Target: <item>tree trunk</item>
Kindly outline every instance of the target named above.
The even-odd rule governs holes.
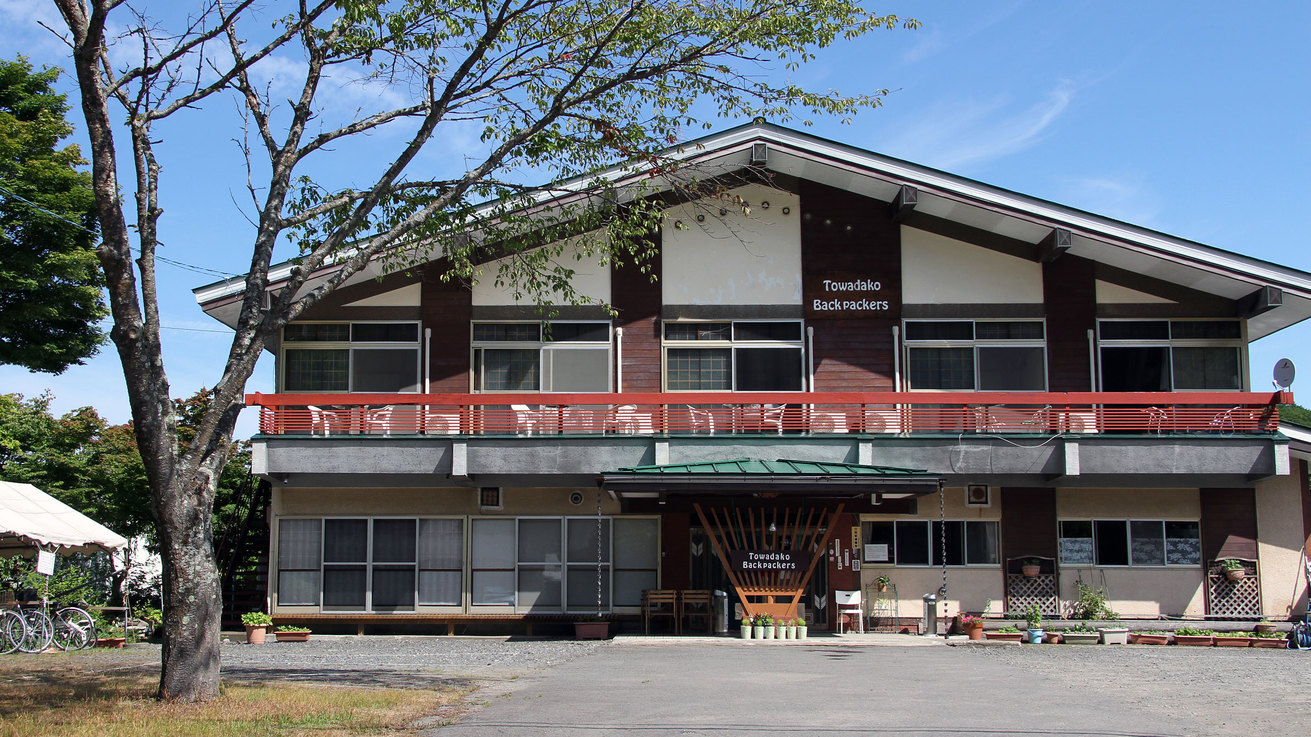
[[[179,468],[172,486],[162,497],[157,496],[159,531],[163,562],[163,630],[162,669],[158,695],[161,699],[188,702],[205,701],[219,696],[221,596],[218,572],[213,553],[211,517],[207,507],[214,494],[214,482],[203,472],[189,474]]]

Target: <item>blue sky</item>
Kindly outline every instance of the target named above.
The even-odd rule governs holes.
[[[1311,31],[1311,4],[1299,1],[1242,3],[1084,2],[910,0],[875,8],[921,20],[920,30],[880,32],[836,47],[797,72],[769,71],[800,84],[855,94],[885,87],[891,90],[882,108],[861,113],[850,126],[819,119],[809,131],[822,136],[1257,258],[1311,272]],[[249,258],[250,228],[238,208],[245,182],[231,127],[190,115],[161,127],[165,188],[162,256],[219,272],[241,272]],[[230,344],[224,329],[197,308],[190,289],[218,277],[161,263],[160,286],[168,374],[177,397],[215,382]],[[129,419],[123,379],[112,345],[88,363],[56,377],[0,366],[0,392],[53,393],[58,413],[89,404],[116,423]],[[0,55],[26,54],[36,64],[64,65],[64,47],[36,21],[59,26],[49,3],[0,0]],[[1269,390],[1271,368],[1278,357],[1291,357],[1311,378],[1311,325],[1303,324],[1257,342],[1251,352],[1253,390]],[[272,390],[272,360],[262,360],[247,391]],[[431,157],[434,166],[459,149],[460,138],[447,138]],[[254,432],[254,412],[245,412],[238,434]],[[387,94],[386,90],[353,87],[351,95]],[[727,119],[716,124],[718,131],[745,121]]]

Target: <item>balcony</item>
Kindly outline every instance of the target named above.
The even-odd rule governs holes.
[[[1278,404],[1293,401],[1288,393],[926,393],[912,393],[411,394],[248,394],[247,406],[259,406],[261,436],[354,436],[409,437],[439,436],[544,438],[549,437],[819,436],[1146,435],[1272,435],[1278,428]]]

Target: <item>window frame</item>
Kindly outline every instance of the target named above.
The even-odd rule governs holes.
[[[414,354],[415,380],[415,389],[398,391],[393,393],[421,393],[423,389],[422,351],[422,325],[420,320],[311,320],[294,322],[283,328],[278,353],[278,370],[277,383],[279,393],[314,394],[359,393],[379,393],[372,390],[365,391],[354,388],[356,351],[385,350],[412,350]],[[303,389],[291,390],[287,389],[288,351],[347,351],[346,384],[345,389]],[[415,341],[353,341],[354,327],[358,325],[402,324],[415,326],[416,336]],[[315,340],[299,341],[286,339],[286,330],[293,325],[346,325],[347,340]]]
[[[889,549],[891,561],[874,561],[865,559],[863,548],[860,557],[863,565],[886,566],[902,568],[942,568],[941,564],[934,562],[935,553],[940,550],[940,541],[933,535],[934,525],[943,522],[950,524],[959,524],[961,528],[960,546],[963,563],[947,563],[946,567],[954,569],[992,569],[1001,567],[1001,520],[995,519],[957,518],[944,520],[913,518],[909,519],[861,519],[861,542],[871,538],[864,526],[875,524],[891,524],[893,528],[892,542]],[[904,524],[927,525],[926,540],[927,563],[901,563],[898,559],[900,528]],[[993,561],[976,563],[969,561],[969,523],[980,523],[992,525],[995,529],[994,538]]]
[[[1249,358],[1247,354],[1246,323],[1242,320],[1222,318],[1176,319],[1168,318],[1098,318],[1097,323],[1096,339],[1097,353],[1097,391],[1104,391],[1105,360],[1103,351],[1107,348],[1165,348],[1168,359],[1166,377],[1170,392],[1230,392],[1241,391],[1248,384]],[[1175,348],[1228,348],[1234,351],[1237,362],[1237,387],[1212,389],[1175,386]],[[1165,322],[1167,329],[1165,338],[1103,338],[1103,325],[1110,323],[1148,323]],[[1208,323],[1231,323],[1238,327],[1238,338],[1174,338],[1175,323]]]
[[[580,393],[574,390],[543,390],[542,385],[548,374],[546,363],[549,351],[600,351],[603,345],[606,353],[606,388],[594,393],[610,393],[614,391],[615,372],[614,321],[577,319],[573,320],[474,320],[470,322],[469,384],[471,394],[531,393],[549,394],[556,393]],[[483,375],[484,355],[485,350],[534,350],[537,355],[537,377],[535,389],[482,389],[485,380]],[[547,338],[546,324],[586,324],[605,325],[607,340],[559,340]],[[476,325],[523,325],[536,324],[537,336],[535,340],[479,340],[475,338]]]
[[[763,391],[785,393],[804,393],[807,389],[807,348],[805,319],[789,318],[770,319],[760,318],[756,319],[692,319],[662,320],[660,327],[661,351],[661,386],[664,393],[679,393]],[[766,390],[747,390],[738,388],[739,349],[794,350],[798,351],[798,389]],[[729,350],[728,378],[730,387],[719,389],[670,389],[670,367],[669,352],[671,350]],[[786,323],[797,325],[797,340],[738,338],[738,325]],[[711,325],[718,324],[727,325],[728,338],[687,339],[667,338],[668,328],[672,325],[693,325],[697,324]]]
[[[1200,547],[1201,535],[1200,519],[1195,519],[1176,517],[1142,518],[1062,517],[1057,520],[1057,555],[1060,566],[1123,569],[1201,569],[1205,560],[1199,555],[1198,563],[1169,563],[1169,538],[1166,530],[1169,523],[1189,523],[1197,526],[1197,539]],[[1068,538],[1062,532],[1062,525],[1068,522],[1086,522],[1091,526],[1093,560],[1089,562],[1065,560],[1061,548],[1060,541]],[[1135,524],[1160,524],[1162,547],[1162,563],[1138,563],[1134,561],[1133,534],[1133,526]],[[1124,527],[1126,564],[1106,563],[1099,562],[1098,523],[1105,524],[1121,523]],[[1084,539],[1071,536],[1067,539]]]
[[[1048,391],[1050,384],[1047,343],[1048,335],[1045,318],[910,318],[902,320],[901,333],[901,349],[908,391],[930,393],[971,392],[1042,393]],[[1033,389],[994,389],[980,388],[981,372],[980,350],[990,348],[1036,348],[1041,349],[1042,387]],[[972,361],[972,389],[946,389],[917,387],[911,366],[911,353],[913,349],[963,349],[970,348]],[[1037,323],[1042,329],[1042,338],[978,338],[978,325],[990,323]],[[923,323],[971,323],[971,338],[944,338],[918,339],[909,337],[910,325]]]

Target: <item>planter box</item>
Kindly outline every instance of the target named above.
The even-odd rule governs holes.
[[[987,640],[991,640],[1009,642],[1021,642],[1025,633],[1015,632],[1017,633],[985,632],[984,635]]]
[[[1286,648],[1288,644],[1286,639],[1280,638],[1251,638],[1251,646],[1257,648],[1275,648],[1282,649]]]
[[[1099,633],[1101,634],[1102,644],[1109,645],[1124,645],[1128,643],[1128,632],[1127,628],[1100,628]]]
[[[1134,633],[1129,635],[1131,644],[1150,645],[1167,645],[1171,636],[1167,633]]]
[[[1101,638],[1101,634],[1097,632],[1066,632],[1062,634],[1063,643],[1073,645],[1095,645],[1100,644]]]
[[[576,639],[585,640],[601,640],[608,639],[609,635],[609,622],[575,622],[575,635]]]
[[[1215,636],[1215,646],[1220,647],[1249,647],[1252,639],[1249,637]]]
[[[116,649],[125,647],[126,637],[104,637],[96,639],[96,647],[100,647]]]
[[[275,632],[276,639],[280,642],[307,642],[310,636],[311,632],[307,631],[301,632]]]
[[[1183,646],[1194,646],[1209,647],[1213,645],[1214,638],[1209,635],[1180,635],[1176,634],[1174,637],[1175,644]]]

